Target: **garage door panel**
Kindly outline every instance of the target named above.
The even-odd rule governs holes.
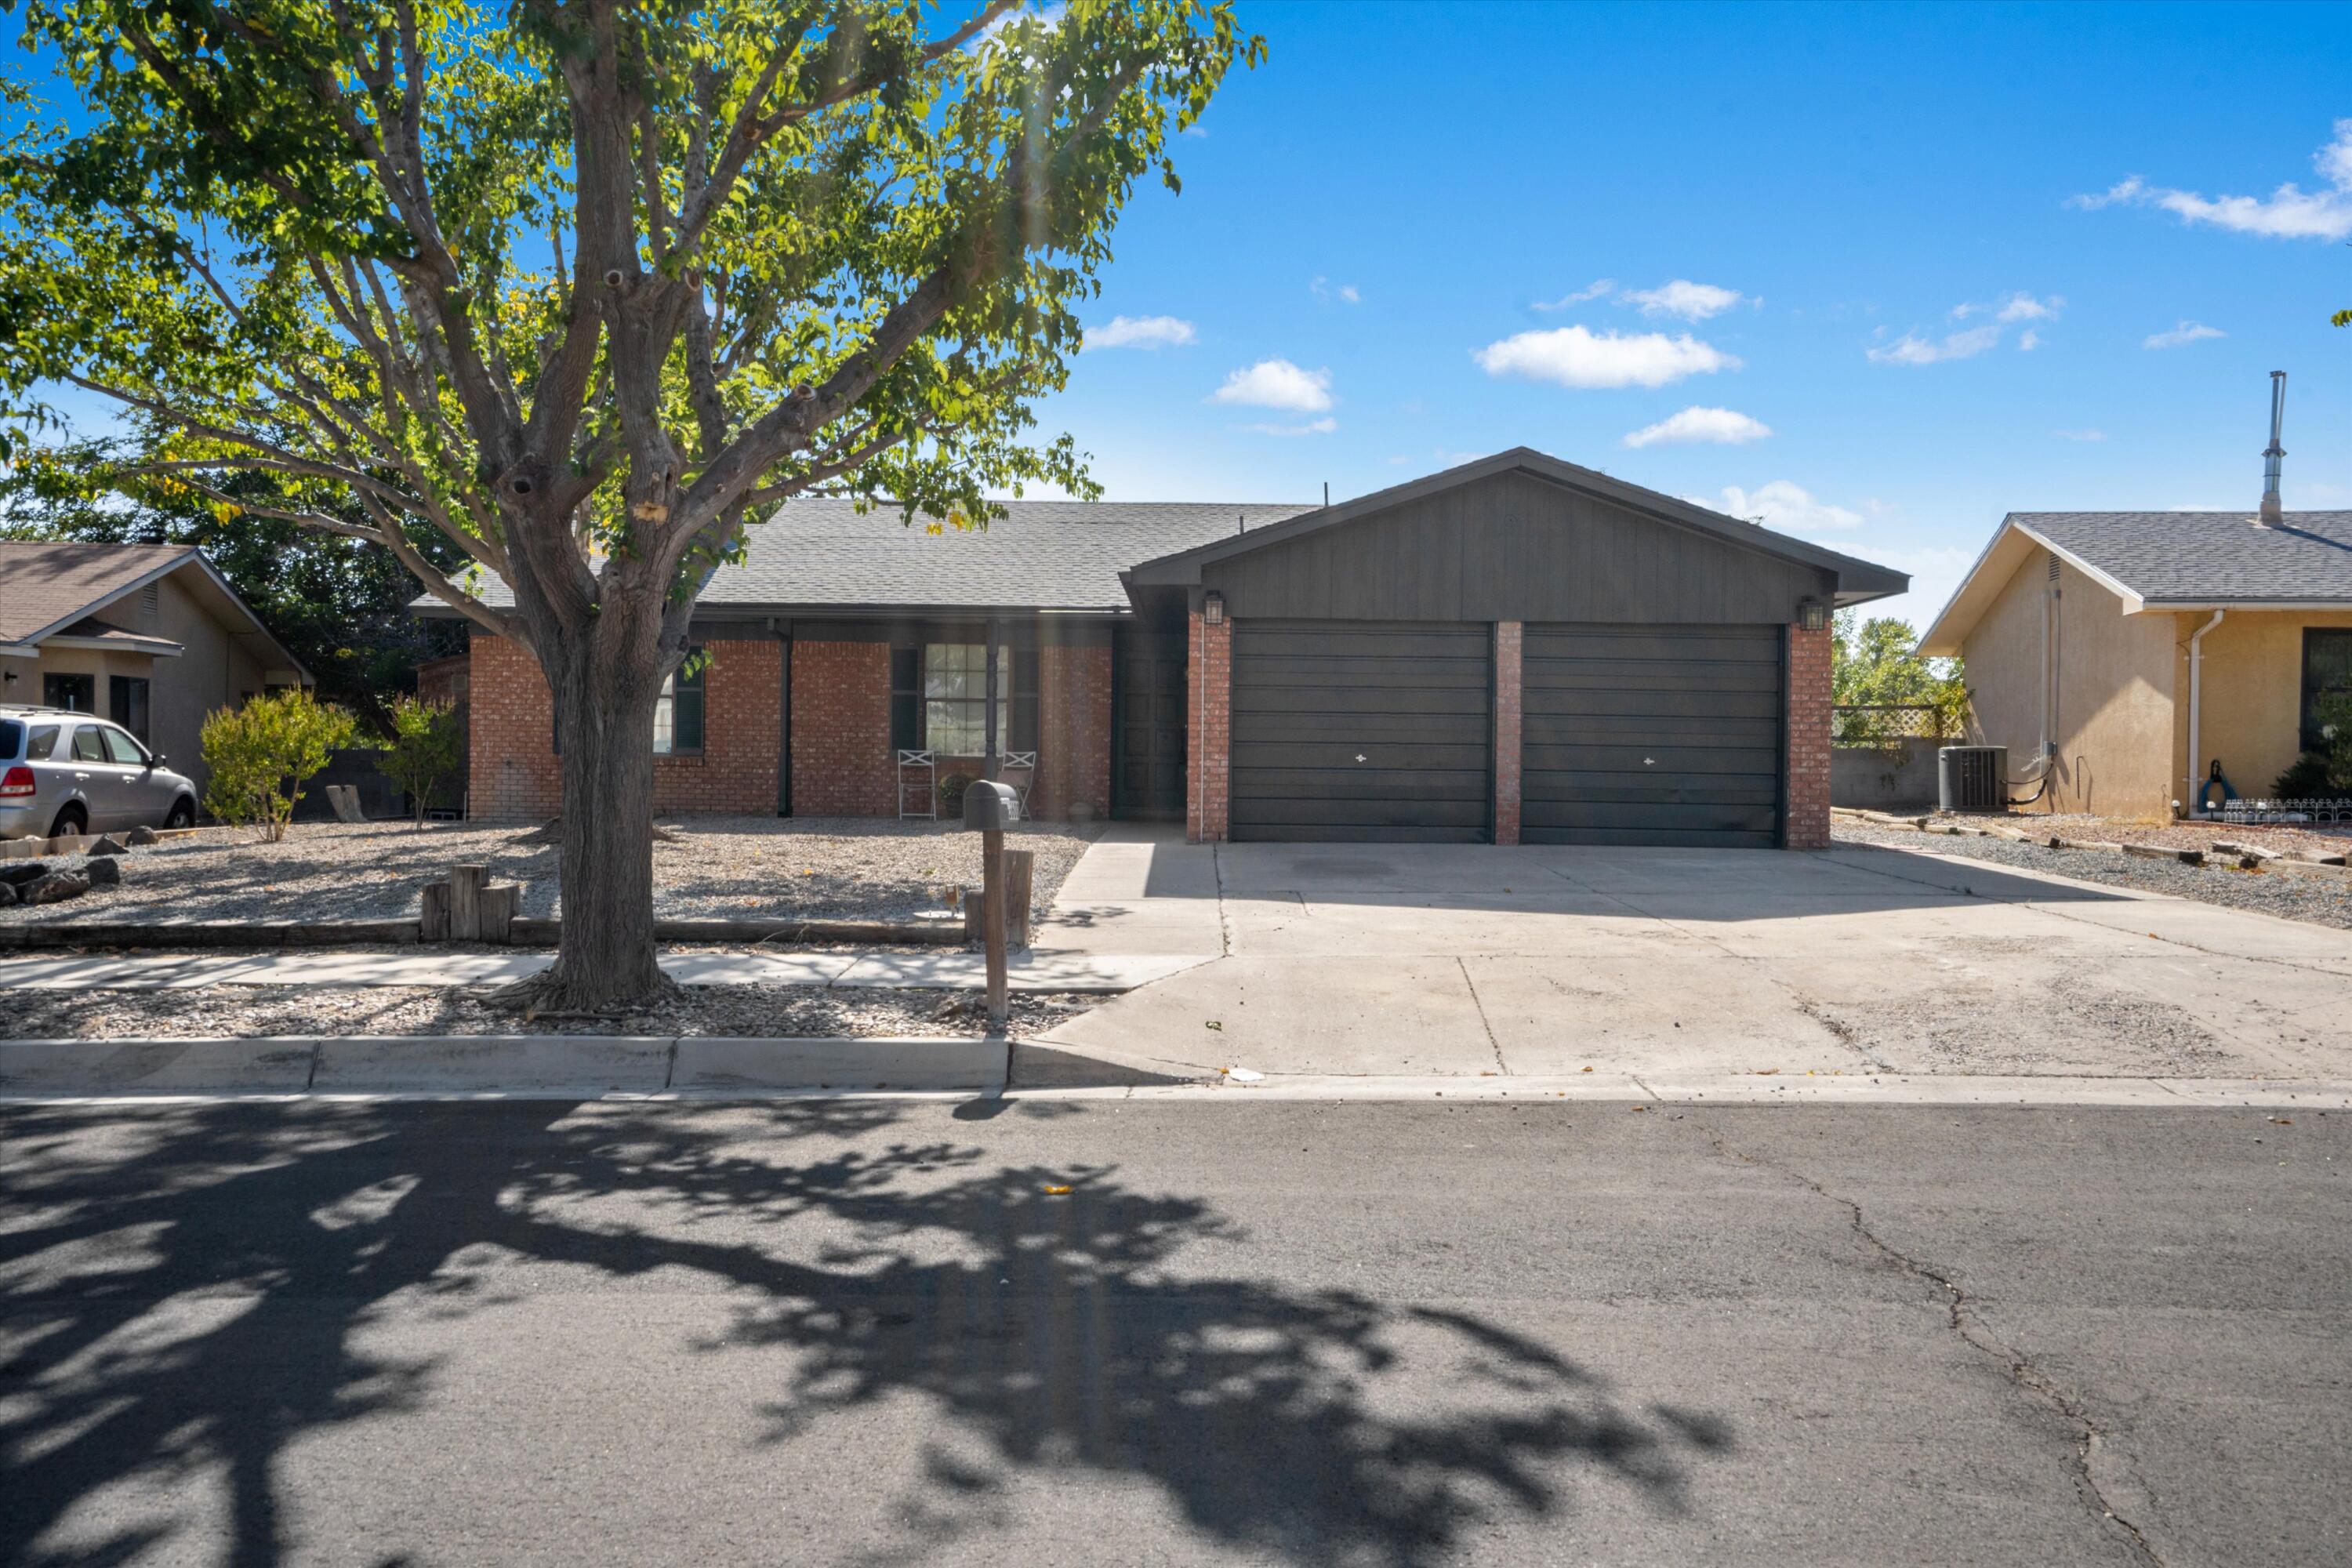
[[[1230,721],[1232,729],[1231,817],[1234,837],[1296,840],[1475,841],[1487,836],[1491,813],[1491,634],[1484,626],[1438,623],[1244,622],[1235,624]]]
[[[1522,735],[1522,837],[1527,843],[1768,846],[1777,841],[1782,794],[1782,635],[1778,627],[1540,626],[1526,629]]]
[[[1259,825],[1234,823],[1229,835],[1235,842],[1472,844],[1486,843],[1491,836],[1484,822],[1475,827],[1444,828],[1423,826],[1402,828],[1360,826],[1318,826],[1300,824]]]

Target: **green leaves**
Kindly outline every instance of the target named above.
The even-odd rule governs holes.
[[[309,692],[295,688],[257,697],[240,708],[218,710],[205,720],[201,731],[202,752],[210,773],[204,806],[225,822],[261,826],[272,843],[282,839],[304,783],[326,767],[335,748],[351,744],[357,739],[357,726],[347,712],[319,704]]]

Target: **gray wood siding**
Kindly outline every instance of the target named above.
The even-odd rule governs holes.
[[[1309,617],[1379,620],[1786,624],[1801,598],[1834,593],[1833,574],[1704,535],[1690,529],[1521,473],[1509,472],[1202,568],[1203,586],[1222,592],[1234,619]]]

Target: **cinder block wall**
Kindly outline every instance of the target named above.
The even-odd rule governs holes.
[[[771,639],[710,642],[711,663],[705,675],[705,747],[701,755],[654,757],[654,802],[656,812],[769,816],[775,811],[781,727],[782,647]],[[475,634],[470,649],[469,815],[484,820],[536,820],[556,816],[562,809],[561,762],[552,750],[552,697],[534,655],[515,641]]]
[[[1790,626],[1787,667],[1787,772],[1784,843],[1790,849],[1822,849],[1831,845],[1830,811],[1832,790],[1832,631],[1808,631],[1793,623]]]
[[[1098,820],[1109,814],[1112,658],[1109,647],[1068,647],[1047,645],[1039,649],[1039,773],[1030,798],[1034,815],[1049,819],[1065,819],[1075,804],[1089,805]]]
[[[897,768],[890,738],[889,646],[883,642],[830,642],[797,639],[793,643],[792,806],[794,816],[897,816]]]
[[[1211,627],[1197,608],[1189,616],[1188,650],[1189,697],[1192,711],[1186,717],[1193,731],[1188,754],[1187,837],[1189,842],[1223,842],[1230,835],[1231,721],[1231,620]]]

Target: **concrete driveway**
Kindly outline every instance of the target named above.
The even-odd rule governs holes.
[[[1872,1072],[2335,1079],[2352,1074],[2352,932],[1905,850],[1857,847],[1823,853],[1565,847],[1240,845],[1210,849],[1132,831],[1098,843],[1066,882],[1040,948],[1202,955],[1208,962],[1121,997],[1045,1037],[1051,1042],[1152,1070],[1244,1066],[1270,1074],[1517,1076]]]

